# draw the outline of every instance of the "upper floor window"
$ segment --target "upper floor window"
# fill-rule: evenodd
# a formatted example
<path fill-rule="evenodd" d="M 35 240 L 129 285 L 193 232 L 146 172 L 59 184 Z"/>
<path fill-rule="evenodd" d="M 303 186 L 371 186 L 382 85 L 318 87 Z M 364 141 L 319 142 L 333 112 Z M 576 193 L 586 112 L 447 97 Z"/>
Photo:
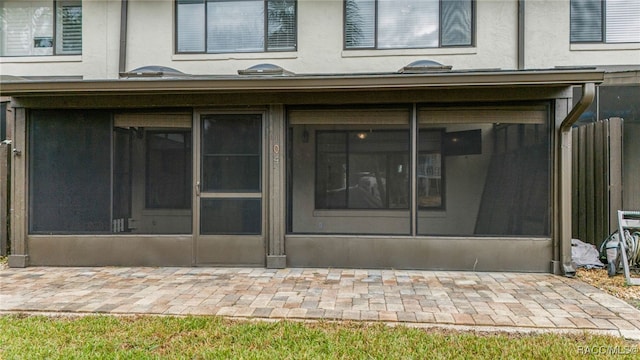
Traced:
<path fill-rule="evenodd" d="M 81 0 L 61 0 L 17 1 L 0 1 L 0 15 L 2 30 L 0 37 L 0 56 L 28 56 L 51 55 L 69 55 L 82 53 L 82 7 Z"/>
<path fill-rule="evenodd" d="M 570 38 L 572 43 L 619 43 L 640 42 L 640 1 L 636 0 L 571 0 L 571 27 Z"/>
<path fill-rule="evenodd" d="M 243 52 L 289 51 L 296 50 L 296 0 L 177 0 L 176 19 L 176 52 L 181 53 L 220 53 Z"/>
<path fill-rule="evenodd" d="M 473 42 L 473 0 L 345 0 L 345 19 L 344 40 L 346 49 L 389 49 L 412 48 L 431 48 L 455 46 L 471 46 Z"/>

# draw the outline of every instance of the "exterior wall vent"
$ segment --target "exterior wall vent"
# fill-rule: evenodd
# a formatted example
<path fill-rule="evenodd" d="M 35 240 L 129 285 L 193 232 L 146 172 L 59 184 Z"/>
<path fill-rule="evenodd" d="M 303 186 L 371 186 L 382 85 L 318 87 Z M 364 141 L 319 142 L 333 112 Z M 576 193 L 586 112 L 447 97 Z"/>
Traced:
<path fill-rule="evenodd" d="M 417 73 L 442 72 L 451 71 L 452 67 L 451 65 L 444 65 L 432 60 L 420 60 L 412 62 L 399 70 L 398 69 L 398 73 L 406 73 L 410 74 Z"/>
<path fill-rule="evenodd" d="M 282 68 L 282 67 L 272 64 L 266 63 L 261 64 L 257 64 L 246 69 L 237 70 L 239 75 L 267 75 L 271 76 L 284 75 L 293 75 L 293 73 Z"/>

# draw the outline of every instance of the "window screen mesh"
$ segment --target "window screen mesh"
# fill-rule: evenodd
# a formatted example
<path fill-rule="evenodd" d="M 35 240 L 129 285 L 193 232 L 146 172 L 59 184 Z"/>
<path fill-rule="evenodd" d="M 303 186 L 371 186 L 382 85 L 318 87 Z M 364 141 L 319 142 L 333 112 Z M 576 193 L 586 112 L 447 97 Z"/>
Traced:
<path fill-rule="evenodd" d="M 111 210 L 111 131 L 109 114 L 97 112 L 49 111 L 35 111 L 31 113 L 30 140 L 30 190 L 29 195 L 31 207 L 30 220 L 30 230 L 35 233 L 84 233 L 109 232 L 111 228 L 110 220 Z"/>

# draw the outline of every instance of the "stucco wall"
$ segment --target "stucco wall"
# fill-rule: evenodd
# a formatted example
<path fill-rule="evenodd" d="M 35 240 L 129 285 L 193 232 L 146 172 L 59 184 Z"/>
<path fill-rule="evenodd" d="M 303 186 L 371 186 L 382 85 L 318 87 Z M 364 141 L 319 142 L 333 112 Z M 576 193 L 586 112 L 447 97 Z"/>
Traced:
<path fill-rule="evenodd" d="M 298 48 L 296 52 L 220 54 L 174 54 L 174 2 L 169 0 L 130 0 L 127 45 L 126 71 L 147 65 L 169 66 L 190 74 L 236 74 L 238 70 L 263 62 L 276 63 L 293 72 L 302 73 L 392 72 L 415 60 L 427 58 L 451 65 L 456 69 L 500 68 L 511 69 L 516 67 L 517 7 L 514 1 L 480 1 L 477 5 L 477 47 L 402 50 L 348 51 L 343 50 L 343 0 L 298 0 Z M 90 1 L 84 0 L 83 5 L 83 54 L 76 56 L 55 56 L 8 58 L 1 58 L 2 73 L 19 76 L 50 75 L 62 76 L 81 75 L 88 79 L 109 79 L 118 78 L 120 22 L 120 0 Z"/>
<path fill-rule="evenodd" d="M 147 65 L 169 66 L 190 74 L 236 74 L 237 70 L 259 63 L 271 62 L 297 73 L 392 72 L 417 59 L 429 59 L 452 65 L 454 69 L 475 69 L 490 68 L 513 69 L 517 68 L 517 1 L 476 1 L 476 47 L 398 50 L 343 50 L 343 0 L 298 0 L 298 50 L 293 52 L 217 54 L 174 54 L 174 2 L 170 0 L 130 0 L 126 71 Z M 640 63 L 640 44 L 569 44 L 569 1 L 535 0 L 526 2 L 525 37 L 525 67 L 530 69 L 577 65 L 627 65 Z M 120 22 L 120 0 L 84 0 L 83 5 L 83 54 L 76 56 L 56 56 L 0 58 L 1 74 L 38 76 L 51 75 L 81 75 L 88 79 L 109 79 L 118 78 Z"/>

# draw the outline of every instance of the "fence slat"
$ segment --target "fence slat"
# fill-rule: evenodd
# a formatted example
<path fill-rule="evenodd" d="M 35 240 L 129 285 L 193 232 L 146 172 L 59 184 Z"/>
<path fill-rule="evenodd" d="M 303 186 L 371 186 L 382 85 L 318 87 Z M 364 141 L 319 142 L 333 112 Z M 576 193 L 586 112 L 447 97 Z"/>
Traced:
<path fill-rule="evenodd" d="M 8 224 L 7 220 L 8 200 L 8 190 L 9 168 L 9 146 L 6 144 L 1 144 L 0 147 L 0 256 L 7 256 L 8 252 Z"/>
<path fill-rule="evenodd" d="M 578 208 L 577 210 L 579 218 L 578 227 L 578 238 L 586 242 L 587 242 L 586 221 L 586 209 L 587 205 L 586 198 L 586 179 L 588 176 L 584 165 L 586 160 L 586 127 L 580 127 L 578 130 L 580 139 L 579 147 L 578 162 L 575 167 L 579 169 L 578 186 L 577 190 L 578 192 Z"/>
<path fill-rule="evenodd" d="M 594 153 L 596 150 L 594 147 L 594 130 L 597 125 L 603 125 L 600 121 L 599 123 L 592 123 L 585 127 L 586 135 L 586 146 L 585 163 L 582 164 L 585 168 L 585 191 L 584 196 L 585 196 L 586 230 L 586 240 L 590 243 L 595 243 L 595 228 L 594 224 L 595 220 L 595 184 L 594 179 L 596 170 L 594 167 Z"/>
<path fill-rule="evenodd" d="M 617 210 L 623 210 L 622 191 L 622 141 L 623 135 L 622 131 L 623 121 L 619 118 L 611 118 L 609 121 L 610 126 L 609 127 L 610 131 L 609 138 L 610 143 L 609 146 L 610 151 L 609 182 L 610 199 L 609 210 L 610 223 L 612 228 L 617 228 L 618 224 L 617 215 Z"/>
<path fill-rule="evenodd" d="M 606 215 L 604 198 L 608 190 L 605 186 L 608 186 L 605 180 L 604 175 L 603 168 L 605 152 L 604 149 L 605 140 L 603 136 L 605 132 L 605 127 L 609 125 L 606 121 L 602 126 L 595 126 L 594 131 L 594 167 L 595 171 L 594 176 L 594 222 L 594 243 L 598 247 L 606 237 L 608 229 L 605 229 L 605 222 L 608 223 L 605 219 L 605 213 Z"/>

